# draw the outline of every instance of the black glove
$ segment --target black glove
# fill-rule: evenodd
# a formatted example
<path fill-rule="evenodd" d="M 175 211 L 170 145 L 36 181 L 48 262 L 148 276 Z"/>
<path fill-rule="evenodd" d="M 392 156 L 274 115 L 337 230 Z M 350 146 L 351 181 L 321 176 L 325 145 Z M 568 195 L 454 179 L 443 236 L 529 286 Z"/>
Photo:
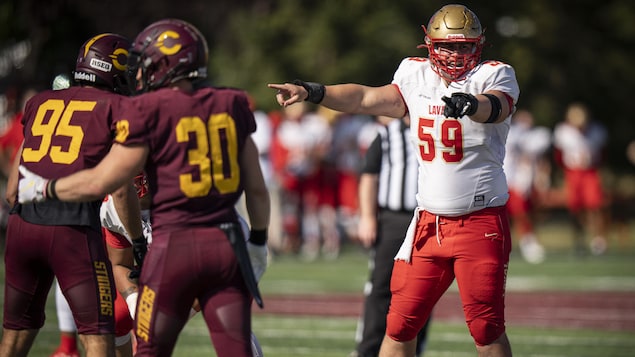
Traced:
<path fill-rule="evenodd" d="M 444 111 L 444 116 L 447 117 L 459 118 L 466 115 L 470 116 L 476 113 L 478 106 L 478 101 L 474 95 L 467 93 L 456 92 L 458 93 L 452 93 L 451 97 L 443 96 L 442 100 L 446 103 Z"/>
<path fill-rule="evenodd" d="M 147 252 L 147 241 L 144 235 L 140 237 L 132 240 L 132 245 L 134 258 L 136 263 L 140 270 L 143 263 L 143 261 Z"/>
<path fill-rule="evenodd" d="M 128 277 L 128 278 L 136 284 L 138 285 L 138 280 L 141 274 L 140 267 L 137 267 L 135 268 L 129 272 Z"/>

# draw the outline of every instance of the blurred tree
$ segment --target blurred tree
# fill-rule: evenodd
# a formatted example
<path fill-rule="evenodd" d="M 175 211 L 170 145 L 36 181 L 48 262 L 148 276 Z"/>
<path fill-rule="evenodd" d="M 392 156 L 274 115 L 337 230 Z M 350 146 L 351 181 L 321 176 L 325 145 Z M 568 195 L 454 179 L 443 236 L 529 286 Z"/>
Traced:
<path fill-rule="evenodd" d="M 303 1 L 299 0 L 242 0 L 220 1 L 190 0 L 185 3 L 142 0 L 135 1 L 113 0 L 106 2 L 91 0 L 4 0 L 0 4 L 0 91 L 11 81 L 49 81 L 58 72 L 73 69 L 77 49 L 87 38 L 99 32 L 116 32 L 131 38 L 151 22 L 166 17 L 176 17 L 192 22 L 207 36 L 210 47 L 210 73 L 215 84 L 245 88 L 252 94 L 262 109 L 273 110 L 277 105 L 265 83 L 301 78 L 331 83 L 352 81 L 372 85 L 388 83 L 401 59 L 407 56 L 427 56 L 426 50 L 415 48 L 425 36 L 420 26 L 446 1 L 392 0 Z M 635 67 L 631 63 L 635 50 L 635 2 L 628 0 L 601 2 L 593 0 L 534 0 L 530 2 L 488 1 L 463 1 L 477 13 L 486 29 L 487 42 L 492 45 L 484 50 L 484 58 L 501 60 L 514 65 L 521 88 L 519 107 L 532 110 L 540 124 L 552 127 L 560 120 L 567 104 L 577 99 L 586 102 L 598 118 L 608 125 L 611 136 L 609 162 L 615 170 L 633 170 L 626 162 L 624 149 L 635 133 L 630 105 L 635 79 Z"/>

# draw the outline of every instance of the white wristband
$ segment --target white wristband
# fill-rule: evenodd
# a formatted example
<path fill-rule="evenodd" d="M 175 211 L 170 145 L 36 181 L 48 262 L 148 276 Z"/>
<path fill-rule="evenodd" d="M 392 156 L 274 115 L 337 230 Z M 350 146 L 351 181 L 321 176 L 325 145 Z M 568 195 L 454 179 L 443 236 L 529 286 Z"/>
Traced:
<path fill-rule="evenodd" d="M 125 300 L 128 306 L 129 311 L 131 316 L 134 321 L 136 313 L 136 308 L 138 297 L 138 292 L 134 292 L 127 296 Z"/>

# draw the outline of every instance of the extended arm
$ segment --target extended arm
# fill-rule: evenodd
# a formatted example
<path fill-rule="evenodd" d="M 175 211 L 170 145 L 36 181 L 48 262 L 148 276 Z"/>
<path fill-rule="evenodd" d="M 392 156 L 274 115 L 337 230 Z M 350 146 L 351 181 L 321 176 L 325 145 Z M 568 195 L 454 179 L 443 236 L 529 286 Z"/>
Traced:
<path fill-rule="evenodd" d="M 104 159 L 94 168 L 82 170 L 66 177 L 51 181 L 49 185 L 47 194 L 52 194 L 52 198 L 56 198 L 63 201 L 73 201 L 78 202 L 96 200 L 102 199 L 106 194 L 113 192 L 119 188 L 130 183 L 135 175 L 143 169 L 148 150 L 147 146 L 126 146 L 115 143 Z"/>
<path fill-rule="evenodd" d="M 382 115 L 392 117 L 403 117 L 407 111 L 406 105 L 399 91 L 395 85 L 390 84 L 379 87 L 373 87 L 350 83 L 346 84 L 329 85 L 324 87 L 324 95 L 320 101 L 315 103 L 335 110 L 347 113 L 354 113 L 376 115 Z M 290 83 L 282 84 L 269 84 L 267 87 L 278 90 L 276 97 L 279 104 L 285 107 L 294 103 L 304 101 L 309 97 L 309 93 L 304 86 Z"/>
<path fill-rule="evenodd" d="M 125 299 L 132 317 L 134 318 L 136 311 L 136 305 L 138 294 L 138 287 L 136 283 L 128 278 L 134 266 L 134 261 L 132 248 L 128 247 L 124 248 L 117 248 L 107 244 L 108 253 L 111 263 L 116 287 L 124 299 Z"/>
<path fill-rule="evenodd" d="M 143 228 L 141 223 L 140 204 L 134 185 L 131 181 L 129 184 L 123 186 L 111 194 L 116 212 L 132 242 L 132 247 L 131 251 L 138 266 L 141 267 L 147 251 L 147 241 L 143 233 Z"/>
<path fill-rule="evenodd" d="M 117 289 L 122 295 L 125 298 L 132 293 L 137 292 L 137 285 L 128 278 L 130 272 L 134 266 L 134 261 L 131 247 L 123 248 L 117 248 L 107 244 L 109 258 L 111 262 L 116 285 Z"/>
<path fill-rule="evenodd" d="M 258 158 L 258 151 L 251 137 L 248 137 L 241 156 L 241 166 L 243 174 L 245 195 L 246 206 L 252 230 L 266 230 L 269 224 L 270 212 L 270 200 L 267 188 L 263 177 Z"/>
<path fill-rule="evenodd" d="M 259 281 L 266 269 L 267 265 L 267 233 L 270 216 L 270 200 L 268 191 L 260 168 L 258 151 L 251 137 L 248 137 L 240 159 L 240 164 L 243 172 L 246 208 L 248 213 L 251 226 L 251 231 L 246 245 L 256 281 Z"/>

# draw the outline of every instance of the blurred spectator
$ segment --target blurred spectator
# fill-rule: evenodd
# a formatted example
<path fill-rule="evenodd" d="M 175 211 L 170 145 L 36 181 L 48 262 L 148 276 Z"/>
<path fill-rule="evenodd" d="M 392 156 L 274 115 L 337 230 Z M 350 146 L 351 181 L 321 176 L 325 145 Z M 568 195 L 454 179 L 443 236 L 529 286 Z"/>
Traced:
<path fill-rule="evenodd" d="M 627 145 L 626 152 L 626 156 L 630 163 L 635 166 L 635 140 L 633 140 Z"/>
<path fill-rule="evenodd" d="M 332 140 L 326 159 L 327 164 L 332 165 L 336 175 L 336 186 L 337 194 L 336 198 L 337 218 L 337 223 L 342 235 L 342 240 L 355 240 L 357 235 L 358 213 L 358 182 L 363 160 L 363 150 L 360 146 L 360 142 L 373 141 L 376 131 L 370 139 L 361 137 L 361 135 L 367 135 L 368 131 L 363 129 L 369 125 L 375 126 L 375 122 L 371 116 L 346 114 L 323 107 L 319 107 L 318 113 L 327 119 L 332 129 Z"/>
<path fill-rule="evenodd" d="M 23 90 L 20 97 L 18 110 L 11 117 L 8 122 L 5 130 L 0 137 L 0 168 L 4 176 L 8 177 L 11 170 L 11 167 L 17 153 L 22 143 L 23 137 L 23 126 L 21 122 L 23 111 L 27 101 L 38 92 L 34 88 L 28 87 Z"/>
<path fill-rule="evenodd" d="M 32 87 L 25 87 L 21 92 L 16 95 L 18 106 L 11 109 L 11 103 L 6 103 L 10 106 L 6 108 L 8 120 L 5 123 L 4 130 L 0 136 L 0 169 L 3 178 L 0 183 L 0 195 L 5 196 L 7 179 L 11 171 L 11 168 L 22 144 L 23 138 L 23 126 L 21 121 L 26 103 L 31 97 L 37 93 L 36 89 Z M 7 224 L 10 208 L 4 199 L 0 201 L 0 228 L 3 237 Z"/>
<path fill-rule="evenodd" d="M 284 251 L 300 253 L 307 261 L 315 260 L 319 255 L 321 249 L 327 259 L 339 256 L 340 238 L 336 227 L 335 196 L 335 178 L 332 169 L 323 163 L 331 142 L 331 129 L 326 119 L 314 112 L 309 112 L 306 102 L 301 104 L 284 108 L 283 118 L 274 137 L 271 156 L 274 169 L 281 186 L 281 201 Z"/>
<path fill-rule="evenodd" d="M 610 226 L 616 237 L 618 246 L 620 250 L 632 249 L 633 242 L 632 223 L 635 219 L 635 138 L 626 145 L 625 152 L 625 156 L 628 162 L 628 169 L 621 175 L 616 175 L 610 184 L 611 203 L 610 218 Z"/>
<path fill-rule="evenodd" d="M 541 263 L 545 258 L 545 249 L 536 236 L 534 228 L 535 216 L 535 209 L 538 202 L 544 197 L 550 186 L 550 164 L 546 155 L 551 145 L 551 131 L 547 128 L 534 126 L 534 117 L 528 110 L 519 110 L 513 116 L 506 144 L 506 154 L 504 162 L 504 169 L 508 183 L 510 196 L 507 205 L 514 233 L 518 237 L 517 241 L 522 256 L 527 262 L 535 264 Z"/>
<path fill-rule="evenodd" d="M 0 93 L 0 133 L 4 133 L 10 124 L 13 117 L 16 113 L 20 111 L 19 106 L 19 86 L 14 84 L 15 85 L 10 85 Z"/>
<path fill-rule="evenodd" d="M 568 208 L 574 227 L 574 241 L 578 252 L 584 251 L 584 244 L 588 235 L 591 254 L 598 255 L 604 253 L 607 248 L 603 210 L 605 203 L 605 197 L 599 172 L 604 149 L 607 141 L 607 131 L 603 125 L 592 119 L 591 114 L 587 106 L 581 103 L 571 103 L 566 111 L 564 121 L 556 126 L 554 133 L 555 161 L 564 169 L 564 182 Z"/>

